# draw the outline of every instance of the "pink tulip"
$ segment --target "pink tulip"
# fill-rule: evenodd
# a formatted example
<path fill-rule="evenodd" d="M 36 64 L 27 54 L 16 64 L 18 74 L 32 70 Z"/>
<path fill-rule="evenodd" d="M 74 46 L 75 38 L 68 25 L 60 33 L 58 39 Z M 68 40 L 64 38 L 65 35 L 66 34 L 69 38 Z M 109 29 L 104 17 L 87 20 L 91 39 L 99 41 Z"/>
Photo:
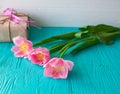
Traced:
<path fill-rule="evenodd" d="M 37 64 L 41 65 L 41 66 L 48 62 L 50 59 L 50 55 L 49 51 L 45 48 L 38 48 L 34 49 L 29 53 L 28 58 L 30 60 L 34 63 Z"/>
<path fill-rule="evenodd" d="M 63 58 L 52 58 L 48 63 L 44 65 L 45 69 L 44 70 L 44 75 L 49 77 L 58 78 L 65 78 L 63 79 L 67 78 L 68 72 L 69 71 L 71 71 L 74 65 L 72 61 L 61 59 Z"/>
<path fill-rule="evenodd" d="M 13 46 L 11 50 L 13 51 L 15 56 L 18 57 L 25 57 L 26 58 L 28 54 L 33 48 L 32 49 L 32 45 L 31 41 L 28 40 L 19 36 L 18 36 L 14 38 L 13 39 L 13 44 L 14 42 L 15 46 Z"/>

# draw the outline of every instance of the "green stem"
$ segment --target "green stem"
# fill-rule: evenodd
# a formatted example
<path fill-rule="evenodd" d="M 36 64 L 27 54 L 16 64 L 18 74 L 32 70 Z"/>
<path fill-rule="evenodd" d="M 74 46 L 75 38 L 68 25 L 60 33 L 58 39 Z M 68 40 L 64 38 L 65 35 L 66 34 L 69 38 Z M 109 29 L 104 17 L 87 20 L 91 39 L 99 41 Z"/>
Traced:
<path fill-rule="evenodd" d="M 117 32 L 107 33 L 104 35 L 103 36 L 107 38 L 113 38 L 120 37 L 120 31 L 115 31 Z"/>
<path fill-rule="evenodd" d="M 71 47 L 80 42 L 82 42 L 93 39 L 94 37 L 93 35 L 92 37 L 84 39 L 79 40 L 81 39 L 77 40 L 73 41 L 74 42 L 69 43 L 63 47 L 62 48 L 55 56 L 57 56 L 62 53 L 64 54 L 61 55 L 64 55 L 67 50 Z M 65 53 L 63 53 L 63 52 L 64 52 Z"/>
<path fill-rule="evenodd" d="M 67 41 L 63 43 L 59 44 L 56 45 L 51 47 L 49 51 L 51 52 L 51 53 L 61 49 L 63 47 L 67 44 L 72 42 L 73 41 L 77 39 L 73 39 L 68 41 Z"/>
<path fill-rule="evenodd" d="M 62 53 L 60 54 L 60 58 L 62 58 L 65 53 L 69 48 L 70 47 L 66 47 Z"/>
<path fill-rule="evenodd" d="M 63 48 L 59 50 L 55 56 L 56 57 L 60 55 L 58 54 L 60 54 L 67 48 L 69 48 L 68 45 L 66 45 L 62 47 Z"/>
<path fill-rule="evenodd" d="M 88 40 L 79 45 L 73 49 L 70 53 L 70 54 L 77 53 L 80 51 L 89 47 L 97 44 L 98 42 L 99 44 L 99 40 L 97 38 L 93 38 L 95 39 Z"/>

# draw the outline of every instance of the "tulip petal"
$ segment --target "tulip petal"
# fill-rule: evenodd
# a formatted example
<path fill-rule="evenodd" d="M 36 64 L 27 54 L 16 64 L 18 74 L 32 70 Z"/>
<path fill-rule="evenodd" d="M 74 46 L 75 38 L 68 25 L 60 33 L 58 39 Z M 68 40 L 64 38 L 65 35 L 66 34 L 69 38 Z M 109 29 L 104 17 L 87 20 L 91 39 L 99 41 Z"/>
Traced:
<path fill-rule="evenodd" d="M 74 65 L 72 61 L 68 60 L 65 60 L 65 62 L 67 65 L 69 71 L 71 71 Z"/>

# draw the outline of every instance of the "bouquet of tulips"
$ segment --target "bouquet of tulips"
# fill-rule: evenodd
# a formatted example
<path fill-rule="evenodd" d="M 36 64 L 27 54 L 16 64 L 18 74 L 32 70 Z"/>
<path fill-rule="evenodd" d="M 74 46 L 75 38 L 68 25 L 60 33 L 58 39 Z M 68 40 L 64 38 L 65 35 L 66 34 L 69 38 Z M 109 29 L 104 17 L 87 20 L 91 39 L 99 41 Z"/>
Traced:
<path fill-rule="evenodd" d="M 120 37 L 120 28 L 108 25 L 102 24 L 98 24 L 100 25 L 92 26 L 90 25 L 85 27 L 79 28 L 79 30 L 75 32 L 72 32 L 64 34 L 51 37 L 41 41 L 33 45 L 32 44 L 30 41 L 20 37 L 13 38 L 13 42 L 15 43 L 15 46 L 13 46 L 12 50 L 15 54 L 15 56 L 19 57 L 23 57 L 27 58 L 33 62 L 34 63 L 42 66 L 43 64 L 44 70 L 44 75 L 47 76 L 55 78 L 67 78 L 68 72 L 72 70 L 73 66 L 74 65 L 72 61 L 68 60 L 64 60 L 63 57 L 67 51 L 68 49 L 72 47 L 72 49 L 69 54 L 74 54 L 79 52 L 84 49 L 97 44 L 99 43 L 103 43 L 107 45 L 113 44 L 116 38 L 119 37 Z M 52 46 L 49 50 L 46 48 L 41 47 L 34 49 L 33 46 L 40 46 L 44 44 L 46 44 L 50 42 L 57 41 L 59 42 L 60 39 L 62 42 L 62 43 L 60 42 L 59 44 L 55 45 Z M 50 59 L 50 54 L 52 53 L 56 53 L 55 57 L 51 58 Z"/>
<path fill-rule="evenodd" d="M 35 46 L 39 46 L 45 44 L 49 42 L 61 40 L 64 41 L 61 44 L 55 45 L 54 46 L 50 48 L 50 52 L 52 53 L 56 51 L 57 51 L 61 52 L 58 54 L 61 56 L 63 56 L 67 50 L 71 47 L 76 45 L 79 44 L 77 47 L 73 48 L 73 50 L 71 50 L 70 54 L 76 53 L 79 52 L 79 51 L 89 47 L 90 46 L 92 46 L 101 42 L 107 45 L 109 45 L 113 43 L 114 43 L 114 39 L 119 36 L 120 36 L 120 28 L 116 27 L 103 24 L 100 24 L 96 26 L 88 26 L 80 28 L 79 29 L 77 32 L 72 32 L 61 35 L 51 37 L 47 39 L 41 41 L 33 45 Z"/>

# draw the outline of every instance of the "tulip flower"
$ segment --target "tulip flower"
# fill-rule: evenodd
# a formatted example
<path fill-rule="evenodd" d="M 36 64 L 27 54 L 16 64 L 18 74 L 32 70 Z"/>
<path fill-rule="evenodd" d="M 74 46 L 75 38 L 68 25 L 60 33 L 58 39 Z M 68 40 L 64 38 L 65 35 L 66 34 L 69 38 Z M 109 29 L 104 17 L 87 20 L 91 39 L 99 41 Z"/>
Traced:
<path fill-rule="evenodd" d="M 42 66 L 43 65 L 49 61 L 50 59 L 50 54 L 48 50 L 46 49 L 48 48 L 41 48 L 43 47 L 34 49 L 29 53 L 28 58 L 30 60 L 34 63 Z"/>
<path fill-rule="evenodd" d="M 27 58 L 29 52 L 33 49 L 32 44 L 32 42 L 26 39 L 19 36 L 18 36 L 14 38 L 13 39 L 13 44 L 14 42 L 15 46 L 13 46 L 11 50 L 13 51 L 15 56 L 18 57 L 23 57 Z"/>
<path fill-rule="evenodd" d="M 71 71 L 74 65 L 72 61 L 61 59 L 63 58 L 52 58 L 48 63 L 44 65 L 44 69 L 45 67 L 44 71 L 44 75 L 49 77 L 56 78 L 56 79 L 61 78 L 66 79 L 68 75 L 68 71 Z"/>

